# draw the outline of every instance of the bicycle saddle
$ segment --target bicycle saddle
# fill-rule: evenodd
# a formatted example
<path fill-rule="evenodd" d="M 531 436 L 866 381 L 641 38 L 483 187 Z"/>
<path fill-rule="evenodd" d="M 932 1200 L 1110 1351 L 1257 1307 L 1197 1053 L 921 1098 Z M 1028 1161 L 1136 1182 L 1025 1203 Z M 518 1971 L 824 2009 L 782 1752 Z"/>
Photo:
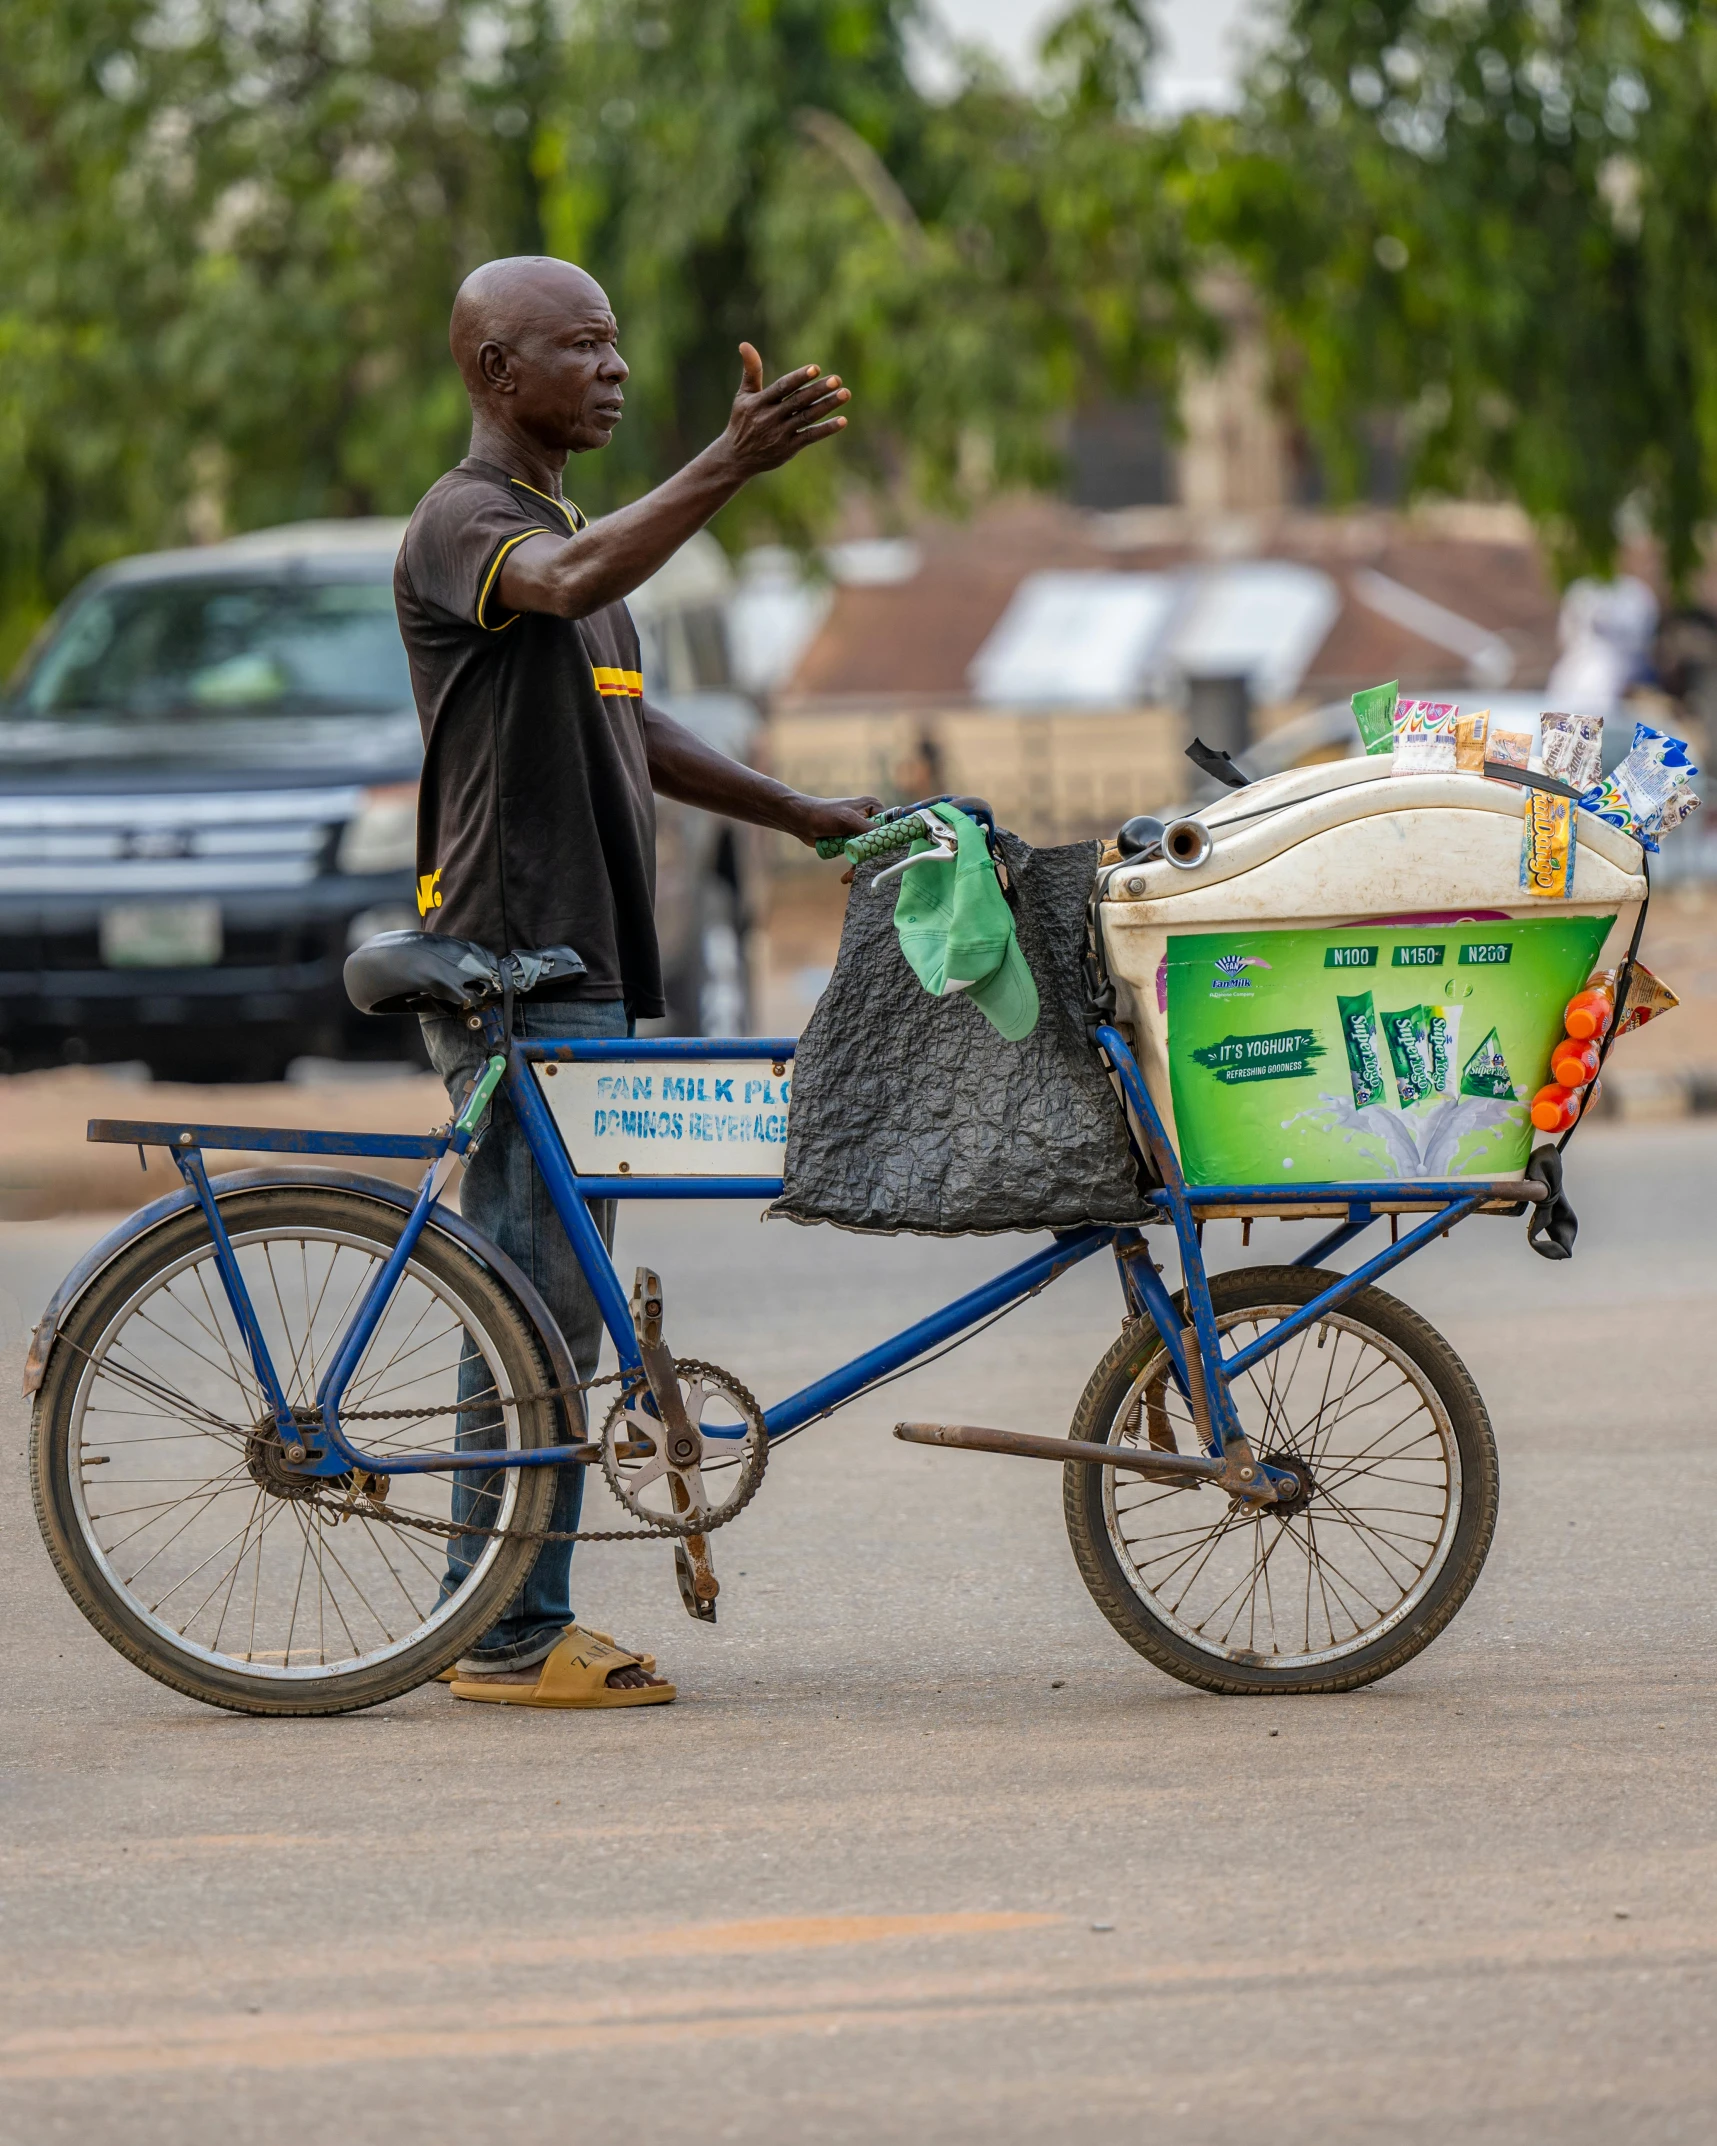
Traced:
<path fill-rule="evenodd" d="M 502 958 L 476 942 L 422 931 L 395 931 L 378 934 L 362 944 L 348 957 L 342 973 L 347 994 L 356 1009 L 367 1014 L 471 1012 L 500 997 L 509 984 L 515 993 L 527 993 L 545 983 L 586 973 L 584 962 L 571 946 L 511 952 Z"/>

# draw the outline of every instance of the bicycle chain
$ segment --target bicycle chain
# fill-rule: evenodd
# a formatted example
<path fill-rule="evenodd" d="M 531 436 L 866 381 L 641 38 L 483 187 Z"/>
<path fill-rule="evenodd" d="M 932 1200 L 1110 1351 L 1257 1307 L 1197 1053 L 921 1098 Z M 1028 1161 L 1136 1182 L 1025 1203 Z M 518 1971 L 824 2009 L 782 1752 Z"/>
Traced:
<path fill-rule="evenodd" d="M 317 1490 L 302 1501 L 315 1509 L 333 1513 L 336 1521 L 356 1517 L 415 1530 L 446 1541 L 468 1536 L 539 1544 L 637 1540 L 676 1540 L 677 1532 L 668 1529 L 540 1530 L 520 1532 L 477 1525 L 435 1521 L 390 1510 L 377 1502 L 358 1507 L 350 1495 L 343 1501 Z M 580 1381 L 568 1388 L 550 1387 L 508 1397 L 491 1396 L 472 1401 L 428 1407 L 387 1410 L 341 1410 L 341 1422 L 410 1420 L 495 1410 L 545 1401 L 564 1401 L 610 1384 L 642 1384 L 641 1374 L 619 1371 Z"/>
<path fill-rule="evenodd" d="M 737 1518 L 759 1488 L 763 1472 L 761 1466 L 743 1500 L 731 1512 L 688 1526 L 683 1524 L 644 1528 L 564 1531 L 488 1528 L 472 1523 L 442 1522 L 400 1512 L 373 1500 L 360 1506 L 351 1492 L 342 1500 L 318 1489 L 299 1501 L 340 1519 L 357 1518 L 405 1527 L 445 1540 L 471 1537 L 534 1544 L 643 1540 L 680 1541 L 690 1534 L 709 1534 Z M 341 1412 L 341 1423 L 363 1420 L 394 1420 L 470 1412 L 544 1400 L 562 1400 L 610 1384 L 643 1385 L 641 1373 L 616 1372 L 576 1383 L 575 1387 L 545 1389 L 504 1400 L 494 1398 L 433 1408 Z M 752 1394 L 727 1372 L 720 1373 L 758 1416 L 761 1412 Z M 680 1371 L 714 1371 L 720 1368 L 691 1359 L 675 1366 Z"/>

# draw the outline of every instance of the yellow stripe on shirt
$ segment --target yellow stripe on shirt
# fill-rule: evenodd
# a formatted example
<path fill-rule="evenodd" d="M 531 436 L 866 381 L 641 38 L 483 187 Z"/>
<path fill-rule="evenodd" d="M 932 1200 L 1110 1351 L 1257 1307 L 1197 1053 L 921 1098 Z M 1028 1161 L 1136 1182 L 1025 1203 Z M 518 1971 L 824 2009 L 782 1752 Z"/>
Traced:
<path fill-rule="evenodd" d="M 555 507 L 566 517 L 571 533 L 575 535 L 581 533 L 586 524 L 581 510 L 562 499 L 541 492 L 521 479 L 515 477 L 508 479 L 510 483 Z"/>
<path fill-rule="evenodd" d="M 593 666 L 593 678 L 599 693 L 608 696 L 642 699 L 642 673 L 614 667 Z"/>
<path fill-rule="evenodd" d="M 485 630 L 496 632 L 503 631 L 517 621 L 520 614 L 514 613 L 499 625 L 492 626 L 485 618 L 485 607 L 504 561 L 511 550 L 530 537 L 544 532 L 535 529 L 525 531 L 505 541 L 498 550 L 483 584 L 476 610 L 476 623 Z"/>

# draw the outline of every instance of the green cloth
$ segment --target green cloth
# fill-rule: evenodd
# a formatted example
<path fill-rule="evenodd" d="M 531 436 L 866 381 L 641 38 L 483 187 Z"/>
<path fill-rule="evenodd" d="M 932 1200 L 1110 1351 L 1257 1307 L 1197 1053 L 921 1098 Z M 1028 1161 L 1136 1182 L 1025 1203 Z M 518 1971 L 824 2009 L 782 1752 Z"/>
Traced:
<path fill-rule="evenodd" d="M 962 991 L 1005 1039 L 1018 1043 L 1035 1030 L 1040 1003 L 1034 980 L 1018 944 L 1011 910 L 1000 888 L 982 829 L 968 816 L 947 804 L 922 808 L 943 820 L 956 836 L 956 855 L 949 860 L 914 865 L 899 881 L 894 917 L 902 952 L 925 989 L 938 998 Z M 928 853 L 934 845 L 917 839 L 912 855 Z"/>

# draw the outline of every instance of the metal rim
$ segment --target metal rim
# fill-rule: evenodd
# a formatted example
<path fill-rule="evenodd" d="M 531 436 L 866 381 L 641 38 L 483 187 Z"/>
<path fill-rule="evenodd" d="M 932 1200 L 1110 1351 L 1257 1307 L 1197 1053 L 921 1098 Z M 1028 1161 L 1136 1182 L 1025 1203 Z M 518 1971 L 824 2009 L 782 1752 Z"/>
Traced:
<path fill-rule="evenodd" d="M 205 1240 L 139 1285 L 109 1318 L 82 1365 L 68 1433 L 67 1470 L 77 1524 L 110 1589 L 170 1650 L 202 1664 L 287 1686 L 357 1674 L 403 1654 L 455 1615 L 502 1551 L 499 1537 L 483 1538 L 462 1584 L 444 1601 L 433 1539 L 360 1515 L 336 1528 L 289 1498 L 269 1497 L 245 1457 L 266 1410 Z M 387 1247 L 358 1231 L 316 1226 L 238 1231 L 231 1238 L 290 1402 L 306 1405 L 363 1288 L 387 1256 Z M 453 1290 L 413 1257 L 346 1392 L 348 1407 L 433 1406 L 456 1398 L 458 1357 L 468 1336 L 498 1396 L 505 1370 L 496 1340 Z M 453 1479 L 426 1475 L 387 1478 L 389 1502 L 424 1518 L 452 1517 Z M 442 1416 L 363 1426 L 369 1450 L 427 1448 L 465 1419 Z M 270 1614 L 278 1622 L 280 1550 L 298 1560 L 282 1646 L 257 1648 L 266 1565 Z M 191 1363 L 179 1376 L 199 1391 L 182 1392 L 124 1336 L 136 1321 L 154 1327 L 158 1354 Z M 483 1493 L 482 1526 L 505 1529 L 518 1505 L 518 1471 L 508 1469 L 498 1492 Z M 481 1432 L 485 1444 L 520 1445 L 517 1410 L 509 1405 Z M 174 1484 L 183 1492 L 115 1508 L 110 1497 Z M 217 1545 L 160 1594 L 157 1590 L 211 1533 Z M 292 1660 L 301 1620 L 316 1627 L 314 1659 Z M 181 1626 L 162 1611 L 181 1589 L 194 1604 Z M 225 1585 L 228 1595 L 213 1613 L 212 1643 L 191 1636 Z M 234 1607 L 246 1561 L 252 1565 L 249 1607 Z M 168 1564 L 142 1594 L 135 1587 L 143 1572 L 164 1557 Z M 348 1648 L 329 1660 L 330 1613 Z M 245 1631 L 244 1652 L 221 1649 L 228 1629 Z M 297 1293 L 283 1270 L 288 1247 L 299 1264 Z M 177 1424 L 177 1429 L 116 1430 L 127 1421 Z M 116 1540 L 104 1521 L 138 1521 Z M 307 1317 L 295 1336 L 290 1307 L 301 1302 Z M 136 1448 L 188 1447 L 188 1452 L 145 1455 Z M 137 1472 L 138 1461 L 167 1472 L 153 1480 Z M 333 1248 L 314 1268 L 309 1246 Z M 353 1623 L 379 1635 L 363 1645 Z M 316 1601 L 303 1600 L 313 1571 Z"/>
<path fill-rule="evenodd" d="M 1272 1670 L 1306 1670 L 1344 1660 L 1384 1639 L 1422 1603 L 1451 1554 L 1462 1503 L 1461 1457 L 1449 1414 L 1425 1371 L 1385 1336 L 1337 1310 L 1266 1357 L 1232 1389 L 1254 1451 L 1311 1479 L 1309 1498 L 1293 1511 L 1250 1513 L 1205 1485 L 1166 1487 L 1104 1468 L 1102 1494 L 1107 1537 L 1129 1586 L 1158 1623 L 1213 1660 Z M 1189 1410 L 1169 1374 L 1168 1351 L 1159 1346 L 1110 1419 L 1107 1442 L 1201 1450 Z M 1218 1330 L 1244 1343 L 1300 1307 L 1256 1306 L 1217 1315 Z"/>

